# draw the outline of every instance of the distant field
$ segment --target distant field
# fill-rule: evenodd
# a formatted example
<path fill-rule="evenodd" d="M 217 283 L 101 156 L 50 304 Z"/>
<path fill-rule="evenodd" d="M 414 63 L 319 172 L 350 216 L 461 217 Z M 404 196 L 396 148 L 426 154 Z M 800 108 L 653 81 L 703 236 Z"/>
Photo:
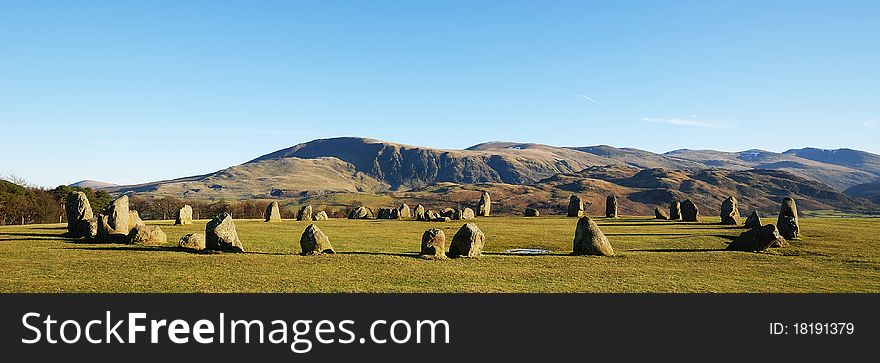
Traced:
<path fill-rule="evenodd" d="M 313 257 L 298 256 L 300 235 L 308 223 L 288 220 L 272 224 L 251 220 L 235 221 L 247 254 L 197 254 L 175 251 L 178 238 L 187 233 L 204 232 L 205 220 L 190 226 L 173 226 L 171 221 L 147 222 L 161 226 L 170 239 L 167 248 L 112 244 L 92 244 L 63 238 L 64 225 L 0 226 L 0 291 L 5 292 L 880 292 L 880 218 L 802 218 L 802 238 L 790 247 L 762 253 L 724 252 L 725 243 L 744 230 L 715 224 L 717 218 L 698 223 L 657 221 L 643 217 L 628 217 L 617 220 L 597 219 L 618 255 L 608 258 L 569 256 L 576 218 L 550 217 L 542 218 L 494 217 L 475 220 L 487 237 L 486 254 L 480 259 L 429 261 L 416 258 L 422 232 L 429 227 L 443 228 L 449 240 L 463 222 L 441 223 L 381 220 L 333 220 L 316 222 L 331 239 L 338 254 Z M 552 250 L 550 255 L 522 256 L 503 253 L 512 248 L 536 248 Z"/>

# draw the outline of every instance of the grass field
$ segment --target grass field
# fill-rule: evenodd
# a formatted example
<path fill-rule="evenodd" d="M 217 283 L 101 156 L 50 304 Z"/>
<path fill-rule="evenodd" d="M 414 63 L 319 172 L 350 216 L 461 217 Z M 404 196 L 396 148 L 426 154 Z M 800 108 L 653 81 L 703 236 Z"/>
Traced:
<path fill-rule="evenodd" d="M 790 247 L 761 253 L 723 252 L 726 242 L 744 230 L 715 224 L 717 218 L 698 223 L 658 221 L 642 217 L 629 217 L 616 220 L 597 219 L 618 254 L 614 257 L 569 256 L 576 218 L 550 217 L 545 218 L 494 217 L 475 220 L 488 238 L 483 258 L 430 261 L 417 258 L 421 235 L 426 228 L 444 228 L 448 241 L 463 222 L 441 223 L 381 220 L 333 220 L 316 222 L 331 239 L 337 255 L 299 257 L 299 237 L 307 223 L 288 220 L 272 224 L 251 220 L 235 221 L 247 254 L 198 254 L 176 251 L 177 240 L 186 233 L 204 232 L 205 220 L 190 226 L 173 226 L 171 221 L 154 221 L 168 234 L 168 247 L 86 243 L 63 238 L 64 225 L 0 226 L 0 291 L 5 292 L 880 292 L 880 218 L 802 218 L 802 238 Z M 526 256 L 505 254 L 506 249 L 533 248 L 553 250 L 549 255 Z"/>

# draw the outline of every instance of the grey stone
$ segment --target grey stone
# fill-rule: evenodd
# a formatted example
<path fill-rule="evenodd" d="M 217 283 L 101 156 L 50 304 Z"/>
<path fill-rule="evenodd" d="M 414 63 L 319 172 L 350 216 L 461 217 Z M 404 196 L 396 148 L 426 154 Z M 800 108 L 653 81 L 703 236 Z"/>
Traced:
<path fill-rule="evenodd" d="M 315 221 L 321 221 L 328 220 L 329 218 L 326 212 L 322 210 L 315 213 L 314 218 Z"/>
<path fill-rule="evenodd" d="M 335 253 L 328 237 L 314 224 L 310 224 L 302 234 L 300 239 L 301 255 L 307 255 L 331 254 Z"/>
<path fill-rule="evenodd" d="M 537 209 L 533 208 L 526 208 L 524 212 L 524 216 L 527 217 L 537 217 L 541 214 L 540 213 Z"/>
<path fill-rule="evenodd" d="M 491 216 L 491 204 L 492 204 L 490 195 L 487 191 L 483 191 L 481 198 L 478 204 L 478 216 Z"/>
<path fill-rule="evenodd" d="M 667 212 L 663 209 L 659 207 L 656 207 L 654 213 L 655 211 L 655 219 L 667 220 L 670 219 L 670 218 Z"/>
<path fill-rule="evenodd" d="M 205 234 L 195 233 L 193 234 L 188 234 L 184 236 L 179 240 L 178 245 L 181 248 L 196 251 L 201 251 L 206 249 L 206 239 Z"/>
<path fill-rule="evenodd" d="M 314 219 L 313 216 L 313 209 L 311 205 L 308 205 L 301 207 L 297 213 L 296 218 L 299 221 L 311 221 Z"/>
<path fill-rule="evenodd" d="M 721 219 L 721 224 L 728 225 L 740 225 L 740 215 L 738 209 L 738 203 L 735 197 L 731 196 L 722 202 L 720 215 Z"/>
<path fill-rule="evenodd" d="M 793 240 L 798 239 L 799 233 L 799 223 L 798 212 L 795 200 L 790 197 L 784 198 L 780 209 L 777 225 L 780 235 L 787 240 Z"/>
<path fill-rule="evenodd" d="M 193 211 L 192 207 L 188 205 L 184 205 L 183 207 L 179 209 L 175 221 L 175 225 L 191 225 L 193 222 Z"/>
<path fill-rule="evenodd" d="M 583 216 L 584 210 L 584 204 L 580 197 L 573 194 L 570 198 L 569 204 L 567 210 L 567 217 L 579 217 Z"/>
<path fill-rule="evenodd" d="M 614 252 L 612 247 L 606 236 L 602 232 L 594 221 L 588 217 L 581 217 L 578 221 L 573 242 L 573 255 L 586 255 L 609 256 L 613 256 Z"/>
<path fill-rule="evenodd" d="M 733 241 L 727 246 L 727 250 L 738 251 L 762 251 L 772 247 L 785 247 L 787 244 L 778 231 L 777 227 L 772 224 L 768 224 L 763 226 L 753 228 L 740 234 L 738 238 Z"/>
<path fill-rule="evenodd" d="M 445 234 L 442 230 L 433 228 L 425 231 L 422 237 L 420 254 L 423 258 L 430 259 L 445 259 L 446 241 Z"/>
<path fill-rule="evenodd" d="M 681 217 L 683 221 L 693 222 L 697 222 L 699 219 L 699 209 L 690 199 L 686 199 L 685 201 L 681 203 Z"/>
<path fill-rule="evenodd" d="M 485 236 L 475 223 L 466 223 L 460 228 L 454 236 L 451 242 L 450 249 L 448 253 L 448 257 L 480 257 L 485 244 Z"/>
<path fill-rule="evenodd" d="M 760 227 L 763 225 L 759 215 L 757 211 L 753 211 L 746 220 L 744 226 L 748 228 L 753 228 Z"/>
<path fill-rule="evenodd" d="M 167 235 L 157 226 L 136 225 L 129 234 L 129 242 L 133 244 L 149 246 L 161 246 L 167 244 Z"/>
<path fill-rule="evenodd" d="M 606 210 L 605 214 L 606 218 L 618 218 L 618 198 L 614 195 L 609 195 L 606 199 Z"/>
<path fill-rule="evenodd" d="M 273 201 L 266 207 L 265 218 L 265 222 L 279 222 L 282 220 L 278 201 Z"/>
<path fill-rule="evenodd" d="M 680 202 L 676 201 L 674 201 L 670 203 L 669 212 L 669 219 L 672 220 L 680 220 L 682 219 L 681 214 L 681 206 Z"/>
<path fill-rule="evenodd" d="M 228 213 L 223 213 L 210 220 L 206 226 L 206 249 L 211 250 L 234 252 L 244 252 L 244 249 L 237 233 L 232 216 Z"/>

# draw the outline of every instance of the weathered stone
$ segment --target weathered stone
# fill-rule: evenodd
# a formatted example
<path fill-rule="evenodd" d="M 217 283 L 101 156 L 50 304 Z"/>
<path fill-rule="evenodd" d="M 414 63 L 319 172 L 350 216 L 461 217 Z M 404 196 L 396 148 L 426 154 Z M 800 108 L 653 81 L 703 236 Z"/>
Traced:
<path fill-rule="evenodd" d="M 699 218 L 699 209 L 690 199 L 686 199 L 685 201 L 681 203 L 681 217 L 683 221 L 693 222 L 697 222 Z"/>
<path fill-rule="evenodd" d="M 236 230 L 232 216 L 225 212 L 210 220 L 206 226 L 206 249 L 233 252 L 245 252 Z"/>
<path fill-rule="evenodd" d="M 451 219 L 458 220 L 467 220 L 474 219 L 475 215 L 474 211 L 470 208 L 464 208 L 462 209 L 456 210 L 456 211 L 453 218 Z"/>
<path fill-rule="evenodd" d="M 72 191 L 66 196 L 65 205 L 65 212 L 67 220 L 67 229 L 69 234 L 74 237 L 87 237 L 83 231 L 89 231 L 90 225 L 88 221 L 95 218 L 89 202 L 85 193 L 77 191 Z"/>
<path fill-rule="evenodd" d="M 413 212 L 413 216 L 416 220 L 421 221 L 427 220 L 426 216 L 425 215 L 425 208 L 420 204 L 418 204 L 415 208 Z"/>
<path fill-rule="evenodd" d="M 326 212 L 322 210 L 315 213 L 314 218 L 315 221 L 321 221 L 328 220 L 329 218 Z"/>
<path fill-rule="evenodd" d="M 313 209 L 311 205 L 308 205 L 301 207 L 297 213 L 296 218 L 299 221 L 311 221 L 314 219 L 313 214 Z"/>
<path fill-rule="evenodd" d="M 681 220 L 681 206 L 680 202 L 676 201 L 674 201 L 670 203 L 669 212 L 669 219 L 672 220 Z"/>
<path fill-rule="evenodd" d="M 348 217 L 350 219 L 371 219 L 372 215 L 371 211 L 367 208 L 363 206 L 362 206 L 354 208 L 349 214 Z"/>
<path fill-rule="evenodd" d="M 762 251 L 772 247 L 785 247 L 787 244 L 778 231 L 777 227 L 772 224 L 762 226 L 753 228 L 740 234 L 738 238 L 733 241 L 727 246 L 727 250 L 738 251 Z"/>
<path fill-rule="evenodd" d="M 157 226 L 136 225 L 129 234 L 129 242 L 133 244 L 149 246 L 159 246 L 167 244 L 167 235 Z"/>
<path fill-rule="evenodd" d="M 448 256 L 451 257 L 480 257 L 485 243 L 485 236 L 475 223 L 466 223 L 459 229 L 452 239 Z"/>
<path fill-rule="evenodd" d="M 179 241 L 178 245 L 180 248 L 197 251 L 201 251 L 206 249 L 206 239 L 205 234 L 195 233 L 193 234 L 188 234 L 182 237 Z"/>
<path fill-rule="evenodd" d="M 567 210 L 567 217 L 579 217 L 583 216 L 584 208 L 584 204 L 580 197 L 575 195 L 571 195 L 569 203 Z"/>
<path fill-rule="evenodd" d="M 184 205 L 183 207 L 179 209 L 175 221 L 175 225 L 191 225 L 193 222 L 193 211 L 192 207 L 188 205 Z"/>
<path fill-rule="evenodd" d="M 605 214 L 606 218 L 618 218 L 618 198 L 614 195 L 609 195 L 606 199 L 606 210 Z"/>
<path fill-rule="evenodd" d="M 129 213 L 129 228 L 133 229 L 138 226 L 145 226 L 145 224 L 143 220 L 139 217 L 139 215 L 138 211 L 134 210 L 130 210 Z"/>
<path fill-rule="evenodd" d="M 429 221 L 433 221 L 439 218 L 442 218 L 439 213 L 436 212 L 432 210 L 427 210 L 425 213 L 425 219 L 423 220 Z"/>
<path fill-rule="evenodd" d="M 524 212 L 524 216 L 529 217 L 537 217 L 541 214 L 540 213 L 537 209 L 533 208 L 526 208 Z"/>
<path fill-rule="evenodd" d="M 432 219 L 431 220 L 431 221 L 436 222 L 450 222 L 452 218 L 440 216 L 439 217 Z"/>
<path fill-rule="evenodd" d="M 798 212 L 795 200 L 789 197 L 784 198 L 780 210 L 777 225 L 780 235 L 787 240 L 793 240 L 798 238 L 799 234 L 799 223 Z"/>
<path fill-rule="evenodd" d="M 481 196 L 481 198 L 478 204 L 478 216 L 491 216 L 491 203 L 492 205 L 490 194 L 486 191 L 484 191 Z"/>
<path fill-rule="evenodd" d="M 267 207 L 265 213 L 264 218 L 265 216 L 265 222 L 279 222 L 282 220 L 278 201 L 272 201 Z"/>
<path fill-rule="evenodd" d="M 442 230 L 433 228 L 425 231 L 422 237 L 420 254 L 423 258 L 430 259 L 445 259 L 446 241 L 445 234 Z"/>
<path fill-rule="evenodd" d="M 301 255 L 307 255 L 331 254 L 335 253 L 328 237 L 314 224 L 310 224 L 302 234 L 300 239 Z"/>
<path fill-rule="evenodd" d="M 588 217 L 582 217 L 578 221 L 573 242 L 573 255 L 586 255 L 609 256 L 613 256 L 614 252 L 612 247 L 606 236 L 602 232 L 594 221 Z"/>
<path fill-rule="evenodd" d="M 744 226 L 748 228 L 753 228 L 760 227 L 762 226 L 762 222 L 759 215 L 757 211 L 753 211 L 746 220 Z"/>
<path fill-rule="evenodd" d="M 412 218 L 412 215 L 410 207 L 408 205 L 404 203 L 398 209 L 399 218 L 402 219 L 408 219 Z"/>
<path fill-rule="evenodd" d="M 107 216 L 106 225 L 108 228 L 108 234 L 118 234 L 127 235 L 131 229 L 129 223 L 131 219 L 131 216 L 129 212 L 129 199 L 127 195 L 123 195 L 112 202 L 112 204 L 107 208 L 103 214 Z"/>
<path fill-rule="evenodd" d="M 439 212 L 440 216 L 445 217 L 447 217 L 451 219 L 455 217 L 456 210 L 452 208 L 444 208 Z"/>
<path fill-rule="evenodd" d="M 738 209 L 738 205 L 736 197 L 731 196 L 724 201 L 721 206 L 721 211 L 720 215 L 721 219 L 721 224 L 728 225 L 740 225 L 740 215 Z"/>
<path fill-rule="evenodd" d="M 655 211 L 655 219 L 667 220 L 670 219 L 670 218 L 667 212 L 663 209 L 659 207 L 656 207 L 654 213 Z"/>
<path fill-rule="evenodd" d="M 399 210 L 395 208 L 380 208 L 378 213 L 377 215 L 377 219 L 400 219 Z"/>

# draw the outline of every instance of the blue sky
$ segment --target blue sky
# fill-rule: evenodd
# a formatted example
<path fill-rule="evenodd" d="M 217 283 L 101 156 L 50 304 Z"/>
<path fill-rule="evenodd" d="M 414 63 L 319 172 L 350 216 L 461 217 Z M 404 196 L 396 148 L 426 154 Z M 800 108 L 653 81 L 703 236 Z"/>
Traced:
<path fill-rule="evenodd" d="M 300 142 L 322 137 L 361 136 L 440 148 L 461 148 L 492 140 L 533 142 L 564 146 L 609 145 L 663 152 L 684 147 L 735 151 L 756 148 L 777 151 L 808 146 L 828 148 L 848 147 L 880 153 L 880 3 L 873 1 L 176 1 L 0 1 L 0 153 L 0 174 L 15 174 L 45 187 L 89 178 L 118 183 L 142 182 L 212 172 Z"/>

